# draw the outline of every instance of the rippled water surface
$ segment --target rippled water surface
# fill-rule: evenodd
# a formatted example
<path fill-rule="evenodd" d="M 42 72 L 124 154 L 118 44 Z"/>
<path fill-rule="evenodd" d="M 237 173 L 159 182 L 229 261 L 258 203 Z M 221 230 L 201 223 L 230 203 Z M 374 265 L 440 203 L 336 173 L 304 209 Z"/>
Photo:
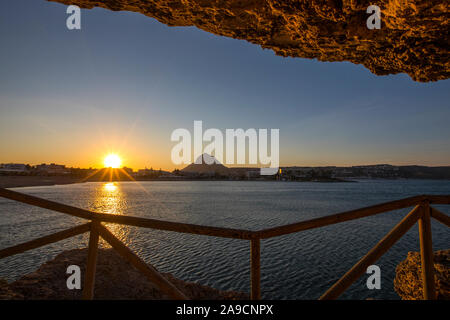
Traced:
<path fill-rule="evenodd" d="M 283 182 L 219 181 L 195 181 L 123 183 L 91 183 L 57 186 L 18 188 L 13 190 L 95 211 L 116 214 L 121 214 L 206 225 L 256 230 L 300 221 L 419 194 L 450 194 L 450 181 L 438 181 L 398 180 L 394 181 L 368 180 L 355 183 L 305 183 Z M 400 210 L 362 219 L 261 241 L 262 297 L 269 299 L 316 299 L 387 233 L 409 210 Z M 221 289 L 249 291 L 249 242 L 244 240 L 223 239 L 212 237 L 191 235 L 114 225 L 107 225 L 113 232 L 143 258 L 162 271 L 169 272 L 185 280 L 194 281 Z M 83 222 L 83 220 L 43 209 L 33 207 L 0 198 L 0 249 L 61 230 Z M 418 251 L 418 227 L 414 226 L 392 249 L 377 262 L 382 272 L 381 290 L 367 290 L 365 275 L 341 297 L 357 299 L 398 299 L 392 285 L 396 265 L 405 258 L 408 251 Z M 61 250 L 87 246 L 87 235 L 82 235 L 15 256 L 0 260 L 0 277 L 12 280 L 34 270 L 42 263 L 58 254 Z M 450 248 L 450 233 L 439 223 L 433 222 L 432 228 L 434 250 Z M 450 208 L 436 206 L 448 214 Z"/>

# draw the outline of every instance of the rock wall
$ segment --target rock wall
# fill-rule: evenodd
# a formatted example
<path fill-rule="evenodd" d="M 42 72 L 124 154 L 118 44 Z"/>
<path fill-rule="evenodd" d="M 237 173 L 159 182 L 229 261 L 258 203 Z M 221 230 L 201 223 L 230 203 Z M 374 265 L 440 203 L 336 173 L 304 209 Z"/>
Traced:
<path fill-rule="evenodd" d="M 306 58 L 315 58 L 321 61 L 347 61 L 363 65 L 376 75 L 406 73 L 416 81 L 434 81 L 448 78 L 450 74 L 449 43 L 450 2 L 446 0 L 48 0 L 68 4 L 74 4 L 84 8 L 101 7 L 116 11 L 135 11 L 156 19 L 170 26 L 195 26 L 205 31 L 224 36 L 248 41 L 274 51 L 277 55 Z M 366 12 L 369 5 L 378 5 L 381 9 L 381 29 L 369 30 L 365 24 L 369 16 Z"/>
<path fill-rule="evenodd" d="M 394 280 L 394 289 L 403 300 L 423 300 L 423 293 L 421 263 L 420 253 L 416 252 L 409 252 L 407 258 L 398 265 L 396 269 L 396 276 Z M 450 249 L 447 250 L 437 251 L 434 254 L 435 283 L 438 299 L 446 300 L 450 300 Z"/>

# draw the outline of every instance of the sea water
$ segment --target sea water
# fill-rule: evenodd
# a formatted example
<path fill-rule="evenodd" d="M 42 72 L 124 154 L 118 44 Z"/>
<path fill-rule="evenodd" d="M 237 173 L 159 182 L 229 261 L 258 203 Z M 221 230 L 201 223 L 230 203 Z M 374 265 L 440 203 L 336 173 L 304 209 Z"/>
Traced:
<path fill-rule="evenodd" d="M 334 183 L 255 181 L 160 181 L 108 183 L 95 183 L 19 188 L 13 190 L 99 212 L 135 216 L 211 226 L 256 230 L 292 223 L 420 194 L 450 194 L 450 182 L 427 180 L 362 180 L 355 183 Z M 323 293 L 399 222 L 409 209 L 405 209 L 261 241 L 261 283 L 262 297 L 269 299 L 316 299 Z M 182 279 L 221 289 L 249 292 L 250 282 L 250 246 L 248 241 L 187 234 L 108 224 L 111 231 L 142 258 L 162 272 L 169 272 Z M 81 219 L 0 198 L 0 249 L 84 223 Z M 369 290 L 365 284 L 369 275 L 364 275 L 341 296 L 345 299 L 399 299 L 393 288 L 396 265 L 407 256 L 408 251 L 419 251 L 418 227 L 416 225 L 376 263 L 381 268 L 381 290 Z M 44 262 L 54 257 L 63 250 L 85 247 L 89 241 L 86 234 L 0 260 L 0 277 L 11 281 L 37 269 Z M 432 226 L 434 250 L 450 248 L 450 231 L 434 220 Z M 448 215 L 450 207 L 435 206 Z M 64 282 L 67 275 L 61 275 Z"/>

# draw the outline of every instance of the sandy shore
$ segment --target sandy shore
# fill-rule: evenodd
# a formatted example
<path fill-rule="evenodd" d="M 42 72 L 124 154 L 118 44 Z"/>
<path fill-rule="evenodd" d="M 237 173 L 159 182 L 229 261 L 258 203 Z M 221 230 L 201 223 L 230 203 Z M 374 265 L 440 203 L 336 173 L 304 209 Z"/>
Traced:
<path fill-rule="evenodd" d="M 38 186 L 46 186 L 51 185 L 66 184 L 77 183 L 81 179 L 71 177 L 57 176 L 0 176 L 0 188 L 13 188 L 17 187 Z"/>

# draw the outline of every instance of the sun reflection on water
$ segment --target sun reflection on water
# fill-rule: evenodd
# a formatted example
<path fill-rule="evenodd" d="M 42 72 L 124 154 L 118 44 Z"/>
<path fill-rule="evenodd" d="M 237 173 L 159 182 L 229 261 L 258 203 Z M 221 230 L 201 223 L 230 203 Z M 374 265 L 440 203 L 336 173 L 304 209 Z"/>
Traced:
<path fill-rule="evenodd" d="M 110 214 L 123 215 L 125 210 L 127 207 L 127 202 L 126 197 L 121 188 L 120 183 L 112 182 L 100 184 L 95 194 L 94 204 L 92 210 L 97 212 Z M 125 244 L 129 244 L 130 242 L 129 235 L 130 231 L 130 227 L 128 226 L 110 223 L 103 224 L 120 240 Z M 105 241 L 101 241 L 103 246 L 110 247 Z"/>
<path fill-rule="evenodd" d="M 103 189 L 106 191 L 111 192 L 115 192 L 118 188 L 116 183 L 112 182 L 108 183 L 106 183 L 103 185 Z"/>

